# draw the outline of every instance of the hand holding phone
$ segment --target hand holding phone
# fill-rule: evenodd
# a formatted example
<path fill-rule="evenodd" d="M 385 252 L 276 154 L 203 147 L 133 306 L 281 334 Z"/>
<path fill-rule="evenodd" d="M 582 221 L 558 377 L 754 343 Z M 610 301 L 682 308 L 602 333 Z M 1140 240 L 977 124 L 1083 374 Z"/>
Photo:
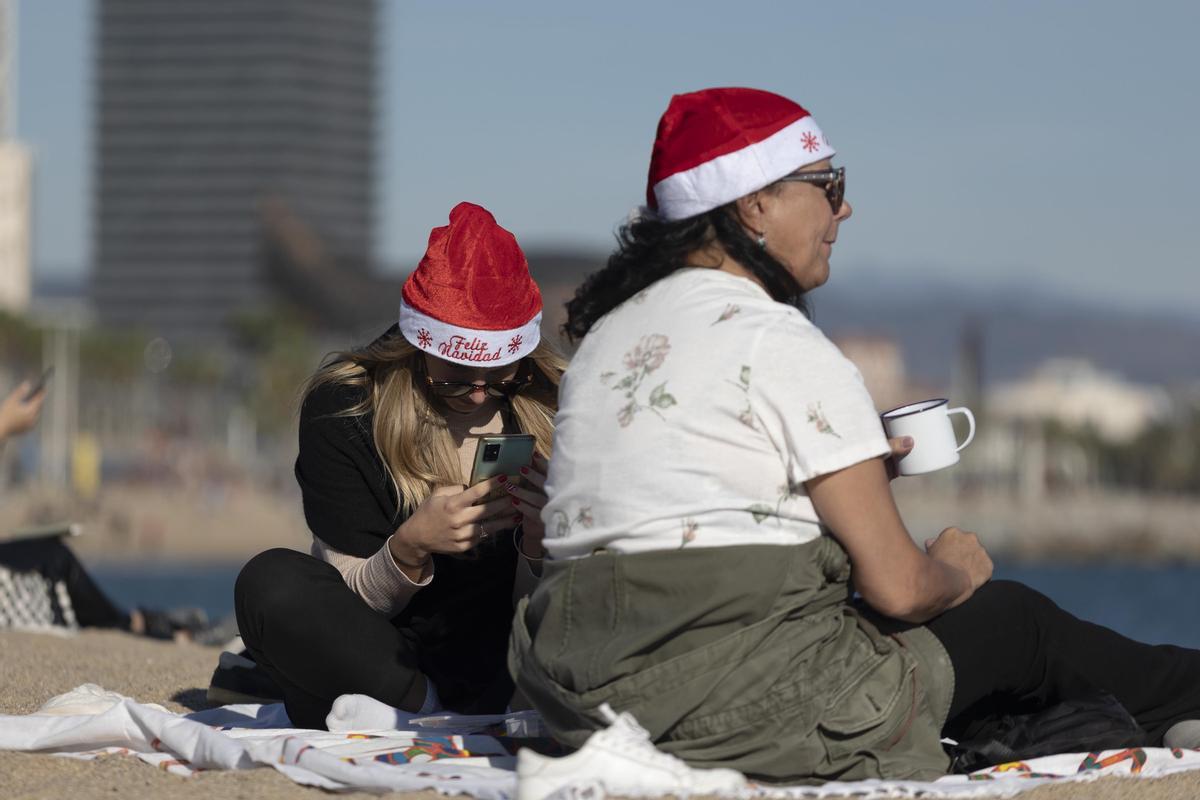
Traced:
<path fill-rule="evenodd" d="M 25 433 L 36 425 L 43 405 L 45 383 L 52 370 L 47 370 L 39 381 L 31 387 L 25 382 L 9 393 L 0 404 L 0 442 L 10 436 Z"/>
<path fill-rule="evenodd" d="M 45 369 L 39 377 L 26 392 L 23 399 L 28 402 L 44 390 L 55 369 L 53 364 Z"/>
<path fill-rule="evenodd" d="M 542 543 L 546 532 L 540 515 L 548 499 L 544 489 L 548 467 L 547 461 L 535 452 L 530 465 L 520 469 L 523 486 L 519 486 L 514 482 L 506 483 L 504 487 L 512 499 L 513 506 L 520 513 L 522 528 L 517 544 L 519 553 L 533 562 L 541 561 L 545 554 Z M 536 568 L 535 573 L 540 574 Z"/>
<path fill-rule="evenodd" d="M 490 536 L 512 525 L 514 515 L 510 502 L 505 496 L 487 502 L 487 496 L 498 489 L 501 483 L 500 478 L 492 478 L 464 490 L 459 486 L 438 488 L 402 523 L 389 540 L 389 548 L 397 563 L 412 568 L 422 567 L 433 553 L 460 554 L 468 551 Z"/>

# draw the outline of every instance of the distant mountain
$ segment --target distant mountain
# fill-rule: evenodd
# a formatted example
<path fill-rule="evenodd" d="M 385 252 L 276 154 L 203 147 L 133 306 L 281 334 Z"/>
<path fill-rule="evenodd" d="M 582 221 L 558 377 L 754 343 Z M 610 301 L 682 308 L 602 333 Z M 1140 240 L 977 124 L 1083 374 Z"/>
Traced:
<path fill-rule="evenodd" d="M 982 378 L 986 384 L 1021 377 L 1050 357 L 1081 357 L 1136 382 L 1170 385 L 1200 381 L 1200 319 L 1112 310 L 1051 293 L 1032 294 L 1024 288 L 953 285 L 938 279 L 898 280 L 895 271 L 847 270 L 835 282 L 813 293 L 810 300 L 814 320 L 830 335 L 871 334 L 893 338 L 900 344 L 910 376 L 925 384 L 948 385 L 964 330 L 974 325 L 982 340 Z M 553 307 L 567 300 L 586 274 L 601 266 L 605 255 L 582 252 L 530 250 L 529 257 L 535 276 L 544 289 L 548 319 L 562 320 L 562 309 Z"/>
<path fill-rule="evenodd" d="M 1200 320 L 1169 314 L 1154 315 L 1105 308 L 1050 293 L 1031 294 L 1026 290 L 997 287 L 947 286 L 944 282 L 922 281 L 899 286 L 869 275 L 842 281 L 814 292 L 811 300 L 814 320 L 831 336 L 866 333 L 889 336 L 901 344 L 909 374 L 925 381 L 943 385 L 949 381 L 962 336 L 973 325 L 982 339 L 982 376 L 985 384 L 1020 377 L 1050 357 L 1081 357 L 1135 382 L 1171 385 L 1200 382 Z"/>
<path fill-rule="evenodd" d="M 1136 382 L 1170 385 L 1200 382 L 1200 318 L 1113 310 L 1048 292 L 1033 294 L 1021 288 L 956 285 L 935 279 L 898 280 L 896 271 L 850 270 L 841 271 L 831 284 L 816 291 L 810 298 L 814 321 L 832 336 L 867 334 L 891 337 L 901 345 L 910 377 L 931 385 L 948 384 L 964 331 L 972 324 L 982 337 L 982 376 L 985 384 L 1020 377 L 1050 357 L 1081 357 Z M 546 304 L 547 330 L 556 330 L 564 318 L 563 305 L 586 275 L 602 266 L 606 254 L 564 249 L 529 249 L 531 269 L 542 288 Z M 77 296 L 87 293 L 86 281 L 78 277 L 38 279 L 34 292 L 41 296 Z"/>
<path fill-rule="evenodd" d="M 76 271 L 59 270 L 51 271 L 40 267 L 33 275 L 33 296 L 39 298 L 54 298 L 85 299 L 88 291 L 88 280 L 86 275 Z"/>

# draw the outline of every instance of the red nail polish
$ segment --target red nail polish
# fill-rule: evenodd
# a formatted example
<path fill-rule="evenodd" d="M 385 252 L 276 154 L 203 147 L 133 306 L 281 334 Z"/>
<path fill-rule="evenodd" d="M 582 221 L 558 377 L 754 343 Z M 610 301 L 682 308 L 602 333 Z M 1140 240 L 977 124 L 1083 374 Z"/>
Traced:
<path fill-rule="evenodd" d="M 521 466 L 520 471 L 523 475 L 527 475 L 530 471 L 528 467 L 522 467 Z"/>
<path fill-rule="evenodd" d="M 511 501 L 513 506 L 519 506 L 520 502 L 517 498 L 513 497 Z"/>
<path fill-rule="evenodd" d="M 513 520 L 515 522 L 519 522 L 523 519 L 523 515 L 518 513 L 518 514 L 514 515 Z"/>
<path fill-rule="evenodd" d="M 498 476 L 498 478 L 499 482 L 503 484 L 507 482 L 507 476 L 503 474 L 502 474 Z"/>

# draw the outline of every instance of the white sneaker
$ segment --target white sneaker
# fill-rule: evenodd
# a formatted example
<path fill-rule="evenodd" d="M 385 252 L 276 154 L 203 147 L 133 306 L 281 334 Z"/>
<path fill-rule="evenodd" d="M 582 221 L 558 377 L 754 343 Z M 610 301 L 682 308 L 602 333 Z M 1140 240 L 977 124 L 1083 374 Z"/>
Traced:
<path fill-rule="evenodd" d="M 746 788 L 746 780 L 739 772 L 729 769 L 694 769 L 678 758 L 655 749 L 649 735 L 629 713 L 616 714 L 606 703 L 599 708 L 609 722 L 609 727 L 593 733 L 580 750 L 561 758 L 544 757 L 527 749 L 520 750 L 517 759 L 518 786 L 516 800 L 542 800 L 558 790 L 570 787 L 567 796 L 598 795 L 645 796 L 669 794 L 681 797 L 697 794 L 726 794 Z"/>

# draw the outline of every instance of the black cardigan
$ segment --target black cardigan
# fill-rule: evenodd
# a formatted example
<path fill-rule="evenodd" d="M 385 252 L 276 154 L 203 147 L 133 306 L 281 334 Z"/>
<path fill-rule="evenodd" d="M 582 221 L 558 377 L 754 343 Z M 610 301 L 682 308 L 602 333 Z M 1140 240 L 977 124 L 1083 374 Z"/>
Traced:
<path fill-rule="evenodd" d="M 513 691 L 506 669 L 507 644 L 512 620 L 512 591 L 517 558 L 511 535 L 499 534 L 487 543 L 462 557 L 434 554 L 434 581 L 419 591 L 392 621 L 416 650 L 422 672 L 434 681 L 443 704 L 456 711 L 482 713 L 503 711 Z M 302 492 L 304 513 L 311 532 L 327 545 L 353 556 L 366 558 L 375 554 L 404 520 L 390 478 L 374 446 L 371 413 L 356 417 L 334 416 L 358 402 L 363 390 L 328 383 L 309 393 L 302 406 L 299 429 L 299 453 L 294 470 Z"/>

